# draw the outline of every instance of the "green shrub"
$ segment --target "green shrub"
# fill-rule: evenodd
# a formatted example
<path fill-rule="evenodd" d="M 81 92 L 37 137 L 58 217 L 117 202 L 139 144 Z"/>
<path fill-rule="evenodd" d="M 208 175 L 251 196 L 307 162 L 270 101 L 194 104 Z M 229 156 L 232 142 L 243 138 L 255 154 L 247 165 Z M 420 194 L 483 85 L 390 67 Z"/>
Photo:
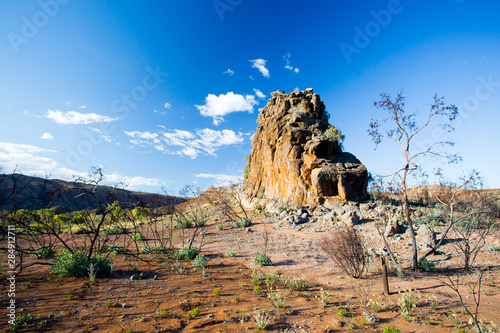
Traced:
<path fill-rule="evenodd" d="M 423 260 L 418 263 L 419 267 L 419 268 L 426 272 L 435 272 L 436 270 L 435 265 L 436 267 L 436 263 L 431 261 L 429 261 L 426 259 Z"/>
<path fill-rule="evenodd" d="M 346 316 L 348 311 L 346 310 L 348 309 L 341 308 L 343 309 L 339 309 L 337 313 L 336 312 L 337 316 L 341 317 L 345 317 Z"/>
<path fill-rule="evenodd" d="M 242 218 L 242 219 L 238 221 L 234 221 L 233 224 L 233 228 L 242 228 L 247 227 L 251 225 L 251 219 L 247 218 Z"/>
<path fill-rule="evenodd" d="M 272 261 L 271 260 L 267 255 L 257 252 L 256 252 L 253 254 L 254 258 L 254 263 L 261 266 L 270 266 L 272 265 Z"/>
<path fill-rule="evenodd" d="M 192 317 L 196 317 L 197 316 L 201 313 L 201 309 L 199 307 L 195 307 L 191 312 Z"/>
<path fill-rule="evenodd" d="M 185 247 L 180 249 L 173 254 L 174 259 L 181 259 L 181 260 L 185 259 L 189 259 L 194 260 L 199 253 L 199 248 L 192 246 L 187 246 Z"/>
<path fill-rule="evenodd" d="M 324 132 L 324 136 L 334 141 L 336 141 L 340 144 L 344 143 L 345 135 L 342 134 L 342 132 L 333 126 L 331 126 Z"/>
<path fill-rule="evenodd" d="M 93 264 L 96 270 L 97 274 L 111 274 L 111 267 L 109 258 L 99 255 L 92 256 L 89 261 L 87 254 L 80 252 L 71 253 L 66 249 L 62 249 L 56 256 L 54 264 L 50 268 L 49 270 L 62 276 L 83 277 L 87 277 L 87 269 L 91 263 Z"/>
<path fill-rule="evenodd" d="M 220 231 L 224 230 L 223 229 L 223 224 L 222 223 L 218 223 L 216 226 L 216 229 Z"/>
<path fill-rule="evenodd" d="M 127 233 L 128 230 L 126 228 L 120 227 L 114 227 L 107 229 L 103 230 L 103 233 L 106 235 L 114 235 L 123 234 Z"/>
<path fill-rule="evenodd" d="M 383 329 L 383 333 L 400 333 L 400 330 L 393 325 L 385 325 Z"/>
<path fill-rule="evenodd" d="M 53 248 L 48 247 L 44 246 L 37 246 L 35 250 L 33 251 L 31 251 L 31 253 L 33 257 L 47 259 L 54 256 L 56 253 Z"/>
<path fill-rule="evenodd" d="M 193 222 L 190 220 L 180 220 L 179 222 L 178 220 L 175 227 L 179 229 L 184 229 L 193 227 Z"/>
<path fill-rule="evenodd" d="M 290 279 L 284 276 L 282 276 L 281 280 L 284 286 L 285 285 L 289 290 L 294 291 L 306 291 L 308 290 L 310 285 L 308 279 L 303 277 L 304 278 L 298 278 L 294 277 L 293 279 Z"/>
<path fill-rule="evenodd" d="M 234 257 L 236 256 L 236 252 L 232 251 L 227 251 L 223 254 L 227 257 Z"/>
<path fill-rule="evenodd" d="M 145 239 L 145 237 L 142 233 L 138 232 L 140 233 L 135 233 L 131 235 L 132 240 L 136 241 L 140 241 Z"/>
<path fill-rule="evenodd" d="M 213 291 L 213 295 L 216 296 L 220 296 L 221 295 L 221 291 L 218 289 L 214 289 Z"/>
<path fill-rule="evenodd" d="M 198 267 L 202 268 L 206 267 L 208 261 L 207 257 L 206 257 L 202 255 L 199 255 L 193 260 L 192 264 Z"/>
<path fill-rule="evenodd" d="M 165 254 L 169 252 L 169 249 L 164 246 L 163 244 L 159 244 L 156 246 L 152 247 L 148 245 L 144 244 L 142 246 L 141 244 L 140 250 L 145 253 L 161 253 Z"/>

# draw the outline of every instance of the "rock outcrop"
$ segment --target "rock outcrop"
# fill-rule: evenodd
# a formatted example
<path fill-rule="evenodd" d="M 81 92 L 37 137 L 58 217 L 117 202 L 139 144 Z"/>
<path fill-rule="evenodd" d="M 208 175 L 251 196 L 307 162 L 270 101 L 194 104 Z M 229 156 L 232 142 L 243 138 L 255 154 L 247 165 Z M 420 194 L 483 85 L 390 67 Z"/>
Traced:
<path fill-rule="evenodd" d="M 251 152 L 245 172 L 244 191 L 250 201 L 260 199 L 277 200 L 287 204 L 304 206 L 308 205 L 317 206 L 332 201 L 361 201 L 366 198 L 367 170 L 355 156 L 342 150 L 340 143 L 342 136 L 328 121 L 328 116 L 323 101 L 311 88 L 304 91 L 296 91 L 286 94 L 282 91 L 274 92 L 259 116 L 257 130 L 252 142 Z"/>

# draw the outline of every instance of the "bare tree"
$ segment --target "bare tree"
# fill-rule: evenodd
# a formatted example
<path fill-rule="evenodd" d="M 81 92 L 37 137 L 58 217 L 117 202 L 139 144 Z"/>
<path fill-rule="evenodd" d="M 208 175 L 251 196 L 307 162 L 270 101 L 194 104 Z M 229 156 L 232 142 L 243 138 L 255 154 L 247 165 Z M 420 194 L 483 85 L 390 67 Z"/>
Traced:
<path fill-rule="evenodd" d="M 474 304 L 472 309 L 464 300 L 464 293 L 461 287 L 462 274 L 457 274 L 452 277 L 446 275 L 446 279 L 441 278 L 439 281 L 446 285 L 456 293 L 463 308 L 472 319 L 476 328 L 479 333 L 483 332 L 487 332 L 482 326 L 479 317 L 479 310 L 481 299 L 481 294 L 482 282 L 484 275 L 484 271 L 480 270 L 476 270 L 474 274 L 467 276 L 469 281 L 463 283 L 467 288 L 472 297 Z"/>
<path fill-rule="evenodd" d="M 454 105 L 446 105 L 443 97 L 434 96 L 434 100 L 427 114 L 424 118 L 423 122 L 418 122 L 419 114 L 418 110 L 409 114 L 405 109 L 405 96 L 401 90 L 393 100 L 389 94 L 381 93 L 381 100 L 374 103 L 374 106 L 386 113 L 387 117 L 377 120 L 372 120 L 368 132 L 377 146 L 385 139 L 395 140 L 403 152 L 405 164 L 393 174 L 400 176 L 402 186 L 404 218 L 410 230 L 413 255 L 412 262 L 414 271 L 418 269 L 418 258 L 416 238 L 410 214 L 407 187 L 407 176 L 418 167 L 417 162 L 422 158 L 428 156 L 437 156 L 452 162 L 459 159 L 458 155 L 454 155 L 439 150 L 440 147 L 449 146 L 453 146 L 453 142 L 447 141 L 436 141 L 429 144 L 425 147 L 418 147 L 417 152 L 414 148 L 415 138 L 427 128 L 433 126 L 437 126 L 451 132 L 454 128 L 449 124 L 455 119 L 458 114 L 458 108 Z"/>
<path fill-rule="evenodd" d="M 436 245 L 420 258 L 421 262 L 436 251 L 450 235 L 456 238 L 452 244 L 462 257 L 464 264 L 463 269 L 468 271 L 478 253 L 485 244 L 485 238 L 498 222 L 495 218 L 495 206 L 488 198 L 486 194 L 481 193 L 482 183 L 479 173 L 473 170 L 470 174 L 462 178 L 459 186 L 452 183 L 446 184 L 442 182 L 440 186 L 431 191 L 431 195 L 445 210 L 443 217 L 447 224 L 445 229 Z"/>

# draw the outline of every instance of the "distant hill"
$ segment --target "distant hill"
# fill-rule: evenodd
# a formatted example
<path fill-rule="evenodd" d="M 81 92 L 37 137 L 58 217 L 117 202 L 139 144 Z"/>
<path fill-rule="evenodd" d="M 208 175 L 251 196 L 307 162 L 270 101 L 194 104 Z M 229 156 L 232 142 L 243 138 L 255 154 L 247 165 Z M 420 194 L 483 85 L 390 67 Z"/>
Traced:
<path fill-rule="evenodd" d="M 56 207 L 61 211 L 73 211 L 85 209 L 94 209 L 98 208 L 98 203 L 103 204 L 113 203 L 116 200 L 125 206 L 134 206 L 138 205 L 146 207 L 159 207 L 167 205 L 174 205 L 186 202 L 186 198 L 173 196 L 131 191 L 110 186 L 100 185 L 96 187 L 92 185 L 82 183 L 65 181 L 57 179 L 47 179 L 19 174 L 0 174 L 0 210 L 7 209 L 36 209 Z M 84 192 L 91 192 L 94 190 L 96 201 L 92 195 Z"/>

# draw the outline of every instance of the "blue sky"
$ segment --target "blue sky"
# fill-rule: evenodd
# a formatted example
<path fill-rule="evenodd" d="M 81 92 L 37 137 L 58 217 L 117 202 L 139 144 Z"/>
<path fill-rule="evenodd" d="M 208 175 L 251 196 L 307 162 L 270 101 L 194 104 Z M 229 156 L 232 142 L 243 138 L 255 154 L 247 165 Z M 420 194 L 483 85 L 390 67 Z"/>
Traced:
<path fill-rule="evenodd" d="M 464 170 L 477 169 L 484 177 L 488 188 L 500 188 L 498 144 L 500 137 L 497 127 L 500 122 L 500 3 L 496 1 L 447 0 L 333 1 L 259 1 L 237 0 L 196 1 L 85 1 L 67 0 L 11 1 L 0 2 L 0 162 L 3 172 L 10 172 L 16 167 L 25 174 L 67 179 L 83 174 L 95 165 L 103 166 L 107 183 L 124 182 L 131 189 L 157 192 L 163 189 L 175 194 L 186 184 L 196 184 L 202 188 L 240 179 L 246 164 L 242 158 L 250 152 L 251 138 L 255 132 L 258 109 L 264 107 L 271 91 L 313 88 L 325 102 L 332 123 L 346 135 L 344 148 L 358 157 L 372 173 L 387 174 L 396 170 L 401 161 L 401 153 L 394 143 L 381 144 L 376 150 L 367 133 L 371 118 L 383 116 L 372 105 L 383 91 L 394 95 L 404 87 L 408 110 L 427 111 L 435 93 L 462 110 L 454 133 L 424 132 L 416 147 L 436 138 L 456 141 L 452 151 L 462 155 L 463 163 L 453 166 L 441 165 L 439 161 L 424 161 L 428 168 L 443 166 L 447 177 L 456 179 Z"/>

